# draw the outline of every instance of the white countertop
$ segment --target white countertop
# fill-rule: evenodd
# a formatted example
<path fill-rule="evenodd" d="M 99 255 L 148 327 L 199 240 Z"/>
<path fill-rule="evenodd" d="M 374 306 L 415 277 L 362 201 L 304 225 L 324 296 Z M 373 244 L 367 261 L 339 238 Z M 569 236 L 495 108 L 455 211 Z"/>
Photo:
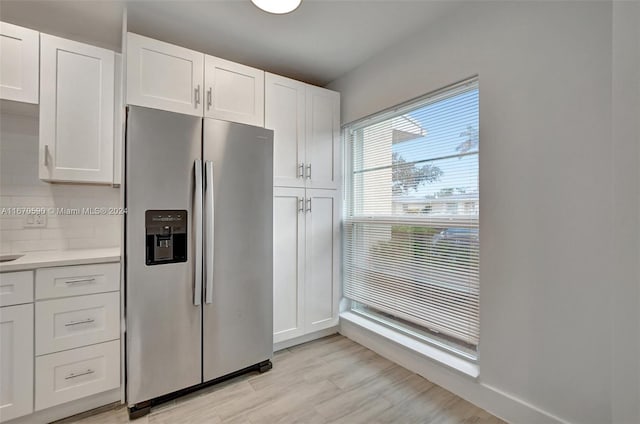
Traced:
<path fill-rule="evenodd" d="M 38 268 L 58 266 L 116 262 L 120 261 L 120 247 L 113 248 L 93 249 L 84 249 L 57 251 L 27 252 L 21 257 L 15 260 L 6 262 L 0 262 L 0 272 L 30 270 Z"/>

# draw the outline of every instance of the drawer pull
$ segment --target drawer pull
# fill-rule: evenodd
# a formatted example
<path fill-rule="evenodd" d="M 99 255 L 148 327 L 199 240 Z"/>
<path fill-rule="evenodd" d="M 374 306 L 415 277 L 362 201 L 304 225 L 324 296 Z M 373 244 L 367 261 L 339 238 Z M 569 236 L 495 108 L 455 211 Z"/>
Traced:
<path fill-rule="evenodd" d="M 72 285 L 86 283 L 92 283 L 96 281 L 95 277 L 93 278 L 89 278 L 81 279 L 66 281 L 65 284 Z"/>
<path fill-rule="evenodd" d="M 81 321 L 72 321 L 68 323 L 65 324 L 65 326 L 71 326 L 83 324 L 93 323 L 95 320 L 96 319 L 89 318 Z"/>
<path fill-rule="evenodd" d="M 76 373 L 72 373 L 65 377 L 65 380 L 67 380 L 75 378 L 82 376 L 91 374 L 95 373 L 95 371 L 90 369 L 87 369 L 87 371 L 75 374 Z"/>

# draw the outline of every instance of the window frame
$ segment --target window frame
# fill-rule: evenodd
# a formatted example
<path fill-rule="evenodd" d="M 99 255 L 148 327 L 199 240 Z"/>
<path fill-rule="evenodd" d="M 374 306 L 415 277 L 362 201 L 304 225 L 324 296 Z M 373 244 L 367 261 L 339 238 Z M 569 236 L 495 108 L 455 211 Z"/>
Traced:
<path fill-rule="evenodd" d="M 343 177 L 343 228 L 359 224 L 373 223 L 379 224 L 419 226 L 432 226 L 436 224 L 452 228 L 468 228 L 471 221 L 480 232 L 479 212 L 471 218 L 461 214 L 459 219 L 452 220 L 450 214 L 439 217 L 429 214 L 418 214 L 411 216 L 354 216 L 355 204 L 353 179 L 354 175 L 354 135 L 361 129 L 384 121 L 414 110 L 418 104 L 422 103 L 419 107 L 423 107 L 467 91 L 472 86 L 479 88 L 479 81 L 478 74 L 463 80 L 357 120 L 342 126 L 344 172 Z M 463 347 L 465 343 L 461 339 L 458 346 L 454 343 L 443 343 L 436 334 L 430 335 L 431 331 L 427 328 L 422 329 L 425 333 L 411 328 L 402 323 L 402 318 L 398 316 L 398 321 L 387 319 L 375 313 L 371 313 L 362 310 L 358 301 L 347 298 L 343 295 L 344 309 L 365 317 L 418 340 L 432 345 L 440 349 L 448 351 L 473 362 L 477 362 L 480 343 L 479 338 L 473 353 Z M 442 283 L 434 283 L 435 286 L 462 291 L 461 287 L 455 287 Z M 480 190 L 478 181 L 478 199 L 474 207 L 479 210 Z M 478 180 L 480 172 L 479 165 L 479 147 L 477 152 L 469 153 L 478 155 Z M 347 231 L 343 231 L 342 243 L 346 242 Z M 346 273 L 342 272 L 342 284 L 345 284 Z M 478 306 L 480 302 L 479 280 L 478 282 Z M 480 265 L 478 261 L 478 279 L 480 271 Z M 478 332 L 480 333 L 478 315 Z M 465 202 L 463 209 L 467 210 Z M 382 315 L 387 313 L 381 310 Z M 451 94 L 456 91 L 460 93 Z M 478 255 L 480 249 L 478 244 Z"/>

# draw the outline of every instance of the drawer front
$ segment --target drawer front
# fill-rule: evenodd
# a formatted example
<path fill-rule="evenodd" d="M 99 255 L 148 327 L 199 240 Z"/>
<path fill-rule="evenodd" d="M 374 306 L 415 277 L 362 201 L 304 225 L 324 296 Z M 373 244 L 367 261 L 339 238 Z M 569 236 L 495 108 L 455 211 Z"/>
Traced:
<path fill-rule="evenodd" d="M 0 273 L 0 306 L 8 306 L 33 302 L 33 271 L 24 271 L 20 272 Z"/>
<path fill-rule="evenodd" d="M 80 265 L 48 268 L 44 268 L 36 270 L 36 299 L 40 299 L 55 298 L 89 294 L 116 291 L 120 289 L 120 263 L 107 263 L 103 264 Z"/>
<path fill-rule="evenodd" d="M 37 357 L 35 362 L 36 370 L 35 409 L 40 410 L 105 391 L 118 388 L 120 384 L 120 340 L 109 342 L 48 355 Z"/>
<path fill-rule="evenodd" d="M 112 340 L 119 338 L 119 292 L 99 294 L 37 302 L 35 318 L 36 340 L 36 355 L 41 355 Z"/>

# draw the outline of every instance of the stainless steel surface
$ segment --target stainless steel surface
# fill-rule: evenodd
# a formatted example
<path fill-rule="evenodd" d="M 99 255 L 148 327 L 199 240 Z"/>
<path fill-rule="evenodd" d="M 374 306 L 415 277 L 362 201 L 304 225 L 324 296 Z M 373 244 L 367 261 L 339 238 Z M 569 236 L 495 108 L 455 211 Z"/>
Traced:
<path fill-rule="evenodd" d="M 304 180 L 305 169 L 305 167 L 304 163 L 301 162 L 299 166 L 298 178 L 303 178 Z"/>
<path fill-rule="evenodd" d="M 212 87 L 209 87 L 208 91 L 207 92 L 207 111 L 212 105 Z"/>
<path fill-rule="evenodd" d="M 214 204 L 215 200 L 214 193 L 214 171 L 213 162 L 207 160 L 205 163 L 205 174 L 206 178 L 205 189 L 205 203 L 204 212 L 206 217 L 205 228 L 206 233 L 204 254 L 205 256 L 205 274 L 206 278 L 205 295 L 205 304 L 211 304 L 213 299 L 214 257 L 215 257 L 214 244 L 214 219 L 215 213 Z"/>
<path fill-rule="evenodd" d="M 307 164 L 306 169 L 307 167 L 306 177 L 307 179 L 311 179 L 312 177 L 312 166 L 311 164 Z"/>
<path fill-rule="evenodd" d="M 85 278 L 83 279 L 79 279 L 67 281 L 66 280 L 65 284 L 70 285 L 82 284 L 87 283 L 91 283 L 95 282 L 95 278 Z"/>
<path fill-rule="evenodd" d="M 65 380 L 67 380 L 83 376 L 95 373 L 95 371 L 90 369 L 87 370 L 87 371 L 80 373 L 76 374 L 72 373 L 66 377 L 65 376 Z"/>
<path fill-rule="evenodd" d="M 45 144 L 44 149 L 44 166 L 48 166 L 49 148 L 49 146 Z"/>
<path fill-rule="evenodd" d="M 272 185 L 273 131 L 261 128 L 204 118 L 203 159 L 213 163 L 215 215 L 214 230 L 215 257 L 210 258 L 210 250 L 206 251 L 207 260 L 213 259 L 214 266 L 213 279 L 212 303 L 203 305 L 203 373 L 205 382 L 268 359 L 272 357 L 272 312 L 273 305 L 272 278 Z"/>
<path fill-rule="evenodd" d="M 311 198 L 308 198 L 307 201 L 307 208 L 306 212 L 311 213 L 312 202 Z"/>
<path fill-rule="evenodd" d="M 272 358 L 272 185 L 273 131 L 206 118 L 203 130 L 201 118 L 130 106 L 127 119 L 126 158 L 126 235 L 125 250 L 127 339 L 126 394 L 129 406 L 213 379 Z M 145 262 L 148 240 L 164 241 L 153 224 L 145 223 L 145 214 L 160 217 L 173 212 L 187 213 L 187 262 Z M 200 102 L 198 86 L 196 102 Z"/>
<path fill-rule="evenodd" d="M 200 86 L 199 84 L 195 90 L 194 96 L 195 98 L 195 106 L 198 107 L 196 106 L 200 104 Z"/>
<path fill-rule="evenodd" d="M 68 323 L 65 324 L 65 326 L 72 326 L 84 324 L 87 324 L 95 322 L 95 319 L 89 318 L 84 320 L 78 321 L 72 321 Z"/>
<path fill-rule="evenodd" d="M 298 198 L 298 212 L 300 213 L 304 212 L 304 197 L 300 197 L 302 198 Z"/>
<path fill-rule="evenodd" d="M 129 106 L 127 120 L 126 157 L 126 205 L 128 212 L 125 218 L 126 238 L 125 244 L 126 312 L 126 395 L 129 406 L 202 382 L 201 307 L 193 304 L 195 252 L 193 217 L 195 182 L 193 170 L 195 160 L 201 157 L 202 118 L 139 107 Z M 145 262 L 146 251 L 145 210 L 187 210 L 187 261 L 147 266 Z"/>
<path fill-rule="evenodd" d="M 194 224 L 195 258 L 194 287 L 194 305 L 201 305 L 202 293 L 202 278 L 203 264 L 202 257 L 203 249 L 202 245 L 203 241 L 202 237 L 203 229 L 203 201 L 202 196 L 203 190 L 202 163 L 201 159 L 196 159 L 194 163 L 195 186 L 194 199 L 194 212 L 193 210 Z"/>
<path fill-rule="evenodd" d="M 0 262 L 7 262 L 15 260 L 20 258 L 24 256 L 23 254 L 9 254 L 5 255 L 0 255 Z"/>

